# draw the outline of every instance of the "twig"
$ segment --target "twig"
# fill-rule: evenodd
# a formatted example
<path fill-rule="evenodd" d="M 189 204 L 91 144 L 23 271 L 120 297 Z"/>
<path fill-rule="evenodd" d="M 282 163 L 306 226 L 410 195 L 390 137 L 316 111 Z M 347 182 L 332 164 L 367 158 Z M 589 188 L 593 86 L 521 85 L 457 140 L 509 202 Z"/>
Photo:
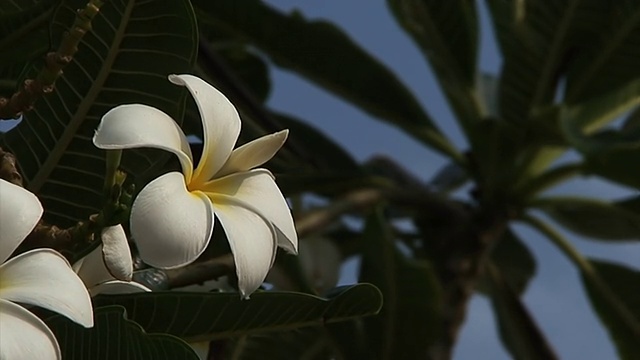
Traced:
<path fill-rule="evenodd" d="M 306 237 L 323 229 L 344 215 L 353 212 L 363 212 L 380 202 L 387 200 L 397 205 L 420 209 L 423 212 L 434 212 L 441 216 L 449 218 L 466 216 L 464 209 L 461 205 L 426 191 L 420 192 L 396 188 L 390 189 L 368 188 L 354 191 L 336 200 L 327 207 L 309 212 L 296 221 L 296 230 L 300 238 Z M 235 270 L 232 254 L 228 254 L 223 256 L 194 263 L 185 267 L 165 271 L 170 288 L 200 283 L 222 276 L 232 274 Z"/>
<path fill-rule="evenodd" d="M 235 270 L 234 260 L 232 254 L 228 254 L 201 262 L 194 263 L 186 267 L 164 271 L 167 277 L 167 284 L 169 288 L 173 288 L 182 287 L 194 284 L 202 283 L 208 280 L 216 278 L 233 273 Z"/>
<path fill-rule="evenodd" d="M 56 52 L 50 52 L 45 55 L 45 64 L 35 79 L 29 79 L 25 80 L 22 88 L 12 95 L 10 99 L 0 97 L 0 120 L 12 119 L 17 118 L 24 112 L 30 111 L 33 107 L 36 101 L 43 95 L 52 92 L 56 81 L 63 73 L 62 69 L 72 61 L 74 55 L 78 49 L 78 45 L 85 34 L 91 30 L 91 22 L 103 4 L 102 0 L 90 0 L 84 8 L 77 11 L 75 22 L 70 30 L 64 34 L 61 44 Z"/>
<path fill-rule="evenodd" d="M 0 178 L 19 186 L 23 188 L 23 181 L 19 171 L 18 171 L 15 157 L 12 153 L 4 151 L 0 146 Z"/>

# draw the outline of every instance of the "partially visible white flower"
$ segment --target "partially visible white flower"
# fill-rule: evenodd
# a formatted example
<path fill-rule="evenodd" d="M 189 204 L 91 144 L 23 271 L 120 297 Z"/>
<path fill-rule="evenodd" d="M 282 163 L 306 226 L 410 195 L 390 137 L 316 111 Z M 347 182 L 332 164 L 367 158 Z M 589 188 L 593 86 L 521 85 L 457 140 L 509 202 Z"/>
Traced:
<path fill-rule="evenodd" d="M 207 360 L 209 357 L 210 343 L 209 341 L 205 341 L 203 342 L 193 343 L 189 343 L 189 345 L 196 353 L 200 359 L 201 360 Z"/>
<path fill-rule="evenodd" d="M 73 264 L 73 269 L 83 281 L 89 292 L 92 297 L 101 293 L 106 294 L 131 293 L 148 291 L 152 291 L 141 284 L 131 281 L 133 270 L 133 264 L 131 254 L 126 235 L 121 225 L 117 225 L 103 229 L 102 234 L 102 243 L 90 253 Z"/>
<path fill-rule="evenodd" d="M 246 297 L 260 286 L 273 263 L 278 245 L 291 253 L 297 253 L 298 240 L 290 210 L 271 173 L 265 169 L 254 169 L 270 159 L 282 146 L 288 135 L 286 130 L 259 138 L 233 150 L 240 131 L 240 118 L 235 108 L 223 94 L 199 78 L 189 75 L 170 75 L 169 80 L 175 84 L 187 87 L 197 103 L 203 124 L 204 142 L 203 153 L 196 169 L 186 136 L 175 122 L 166 114 L 155 108 L 139 104 L 120 105 L 104 115 L 93 139 L 95 145 L 103 150 L 148 147 L 158 148 L 175 153 L 181 164 L 183 173 L 171 172 L 156 178 L 140 191 L 131 209 L 131 231 L 143 260 L 154 267 L 166 269 L 180 267 L 195 261 L 209 244 L 214 226 L 214 214 L 225 230 L 235 262 L 240 292 Z"/>
<path fill-rule="evenodd" d="M 37 249 L 26 252 L 7 260 L 38 222 L 43 211 L 42 207 L 35 195 L 20 187 L 0 179 L 0 265 L 0 322 L 0 359 L 20 360 L 43 359 L 61 359 L 60 348 L 54 335 L 45 323 L 18 303 L 38 306 L 61 314 L 86 327 L 93 327 L 93 315 L 90 297 L 83 283 L 72 270 L 67 260 L 56 251 L 49 249 Z"/>

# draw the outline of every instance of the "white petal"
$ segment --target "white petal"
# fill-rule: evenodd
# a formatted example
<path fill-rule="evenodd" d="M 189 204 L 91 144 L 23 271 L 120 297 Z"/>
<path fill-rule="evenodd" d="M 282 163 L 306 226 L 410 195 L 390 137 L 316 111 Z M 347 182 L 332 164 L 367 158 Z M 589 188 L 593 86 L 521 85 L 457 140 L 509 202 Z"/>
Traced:
<path fill-rule="evenodd" d="M 127 294 L 143 292 L 150 292 L 152 290 L 143 285 L 135 282 L 129 281 L 111 280 L 106 282 L 99 284 L 95 286 L 90 289 L 90 293 L 92 297 L 101 294 Z"/>
<path fill-rule="evenodd" d="M 46 360 L 61 359 L 61 353 L 56 339 L 54 335 L 44 322 L 24 308 L 18 305 L 5 300 L 0 299 L 0 359 L 23 360 L 41 359 Z"/>
<path fill-rule="evenodd" d="M 131 281 L 133 270 L 133 264 L 130 250 L 125 232 L 121 225 L 117 225 L 103 229 L 102 236 L 102 252 L 104 263 L 112 276 L 117 279 L 127 281 Z"/>
<path fill-rule="evenodd" d="M 208 182 L 201 190 L 207 193 L 217 193 L 226 195 L 237 199 L 254 207 L 258 212 L 272 223 L 277 230 L 278 240 L 278 246 L 282 247 L 290 253 L 297 253 L 298 240 L 291 212 L 285 199 L 276 184 L 271 173 L 267 170 L 263 169 L 255 169 L 250 171 L 232 174 L 225 177 Z"/>
<path fill-rule="evenodd" d="M 227 160 L 234 147 L 240 132 L 241 123 L 237 110 L 229 100 L 218 90 L 198 77 L 190 75 L 170 75 L 169 80 L 175 84 L 188 87 L 198 107 L 203 124 L 204 144 L 202 157 L 194 174 L 194 178 L 201 182 L 209 180 L 214 176 Z"/>
<path fill-rule="evenodd" d="M 114 279 L 113 277 L 107 268 L 103 259 L 102 250 L 103 245 L 100 245 L 87 255 L 73 264 L 72 269 L 79 277 L 88 289 L 93 287 L 102 282 Z"/>
<path fill-rule="evenodd" d="M 172 172 L 161 176 L 149 183 L 137 196 L 132 206 L 130 222 L 133 239 L 137 245 L 142 260 L 154 267 L 166 269 L 183 266 L 196 260 L 206 248 L 210 240 L 214 224 L 213 210 L 211 202 L 203 193 L 197 192 L 190 193 L 186 188 L 184 181 L 180 173 Z"/>
<path fill-rule="evenodd" d="M 93 317 L 91 301 L 88 292 L 80 279 L 72 270 L 65 258 L 55 251 L 50 249 L 35 249 L 16 256 L 0 266 L 0 299 L 9 300 L 42 307 L 61 314 L 86 327 L 93 327 Z"/>
<path fill-rule="evenodd" d="M 210 348 L 210 344 L 209 340 L 204 342 L 193 343 L 189 343 L 189 345 L 196 353 L 201 360 L 208 360 L 209 348 Z"/>
<path fill-rule="evenodd" d="M 216 214 L 226 233 L 235 262 L 239 288 L 242 296 L 246 298 L 262 284 L 273 262 L 276 249 L 276 242 L 273 228 L 265 219 L 244 204 L 241 204 L 233 199 L 229 199 L 224 196 L 217 195 L 212 198 Z"/>
<path fill-rule="evenodd" d="M 103 116 L 93 139 L 94 144 L 100 149 L 122 149 L 150 147 L 165 150 L 173 153 L 178 157 L 187 181 L 191 179 L 193 167 L 193 160 L 186 136 L 171 117 L 160 110 L 146 105 L 138 104 L 127 104 L 118 106 L 110 110 Z"/>
<path fill-rule="evenodd" d="M 273 157 L 282 146 L 286 140 L 288 135 L 289 130 L 285 130 L 261 137 L 245 144 L 233 150 L 228 160 L 216 175 L 216 177 L 221 177 L 232 173 L 250 170 L 265 163 Z"/>
<path fill-rule="evenodd" d="M 35 195 L 21 187 L 0 179 L 0 264 L 6 261 L 13 252 L 32 230 L 40 219 L 43 209 L 39 201 Z"/>

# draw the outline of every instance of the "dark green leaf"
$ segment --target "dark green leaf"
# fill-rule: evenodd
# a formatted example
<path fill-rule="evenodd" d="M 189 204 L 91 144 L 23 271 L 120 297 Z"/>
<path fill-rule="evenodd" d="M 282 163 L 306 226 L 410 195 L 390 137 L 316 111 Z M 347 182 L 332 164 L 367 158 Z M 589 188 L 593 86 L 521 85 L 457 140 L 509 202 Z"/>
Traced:
<path fill-rule="evenodd" d="M 384 297 L 384 303 L 381 313 L 376 317 L 365 319 L 363 323 L 367 341 L 358 358 L 395 359 L 399 354 L 408 359 L 423 358 L 428 345 L 438 338 L 441 324 L 440 314 L 442 305 L 441 289 L 429 264 L 405 258 L 395 246 L 391 232 L 380 210 L 378 208 L 367 220 L 362 241 L 362 260 L 360 274 L 360 281 L 372 282 L 380 288 Z"/>
<path fill-rule="evenodd" d="M 344 192 L 365 186 L 376 186 L 378 179 L 376 177 L 368 176 L 357 173 L 337 174 L 336 173 L 322 174 L 315 171 L 310 171 L 302 167 L 299 171 L 292 170 L 284 174 L 276 174 L 276 180 L 279 186 L 285 194 L 292 195 L 310 191 L 327 196 L 334 196 L 344 194 Z"/>
<path fill-rule="evenodd" d="M 541 360 L 549 360 L 558 358 L 518 295 L 503 276 L 503 273 L 494 266 L 490 265 L 486 269 L 487 276 L 492 303 L 497 319 L 500 336 L 502 341 L 511 354 L 515 359 L 530 360 L 540 359 Z"/>
<path fill-rule="evenodd" d="M 500 106 L 502 117 L 511 122 L 523 122 L 531 118 L 531 111 L 536 107 L 550 104 L 553 100 L 562 69 L 565 65 L 569 50 L 568 45 L 575 29 L 580 0 L 561 0 L 550 3 L 537 1 L 517 2 L 513 1 L 489 0 L 489 5 L 504 59 L 500 87 Z"/>
<path fill-rule="evenodd" d="M 449 192 L 455 190 L 469 181 L 469 175 L 466 170 L 455 163 L 449 163 L 439 170 L 429 182 L 429 185 L 434 187 L 436 192 Z"/>
<path fill-rule="evenodd" d="M 526 246 L 511 229 L 508 229 L 492 251 L 490 257 L 491 264 L 500 272 L 502 279 L 516 295 L 521 295 L 526 289 L 529 282 L 536 272 L 536 263 L 534 258 Z M 487 283 L 482 283 L 479 290 L 486 292 Z"/>
<path fill-rule="evenodd" d="M 578 234 L 596 239 L 607 240 L 640 240 L 640 214 L 629 211 L 613 203 L 586 198 L 572 197 L 555 197 L 535 200 L 533 206 L 542 210 L 566 228 Z"/>
<path fill-rule="evenodd" d="M 635 131 L 639 129 L 640 127 L 640 107 L 636 107 L 628 116 L 625 120 L 625 121 L 622 127 L 622 130 L 626 132 L 629 131 Z"/>
<path fill-rule="evenodd" d="M 19 45 L 28 37 L 46 27 L 52 12 L 59 0 L 20 0 L 16 1 L 7 1 L 0 3 L 0 51 L 5 53 L 12 50 L 12 56 L 3 56 L 0 60 L 0 64 L 4 65 L 7 60 L 15 56 L 14 52 Z M 47 39 L 43 40 L 48 43 Z"/>
<path fill-rule="evenodd" d="M 563 108 L 560 113 L 560 122 L 563 133 L 570 143 L 575 146 L 578 150 L 587 154 L 597 153 L 605 150 L 607 146 L 616 145 L 607 143 L 618 139 L 586 137 L 592 135 L 595 131 L 614 120 L 640 103 L 640 80 L 636 80 L 628 83 L 621 87 L 612 90 L 596 98 L 577 104 Z M 621 134 L 631 134 L 638 132 L 632 128 L 626 128 Z M 637 143 L 637 137 L 630 137 Z"/>
<path fill-rule="evenodd" d="M 568 102 L 573 103 L 581 102 L 606 93 L 640 77 L 640 69 L 635 61 L 640 55 L 637 44 L 637 40 L 640 33 L 640 3 L 636 1 L 583 1 L 590 6 L 581 14 L 584 18 L 579 21 L 590 31 L 580 38 L 578 50 L 574 52 L 575 61 L 569 70 L 566 87 L 566 97 Z"/>
<path fill-rule="evenodd" d="M 590 174 L 597 175 L 612 181 L 634 188 L 640 188 L 640 149 L 617 149 L 602 153 L 602 154 L 590 157 L 586 159 L 585 168 L 585 173 Z"/>
<path fill-rule="evenodd" d="M 94 328 L 87 329 L 74 323 L 62 315 L 55 315 L 47 319 L 46 322 L 58 339 L 62 353 L 62 358 L 66 360 L 82 359 L 103 360 L 123 359 L 138 360 L 164 360 L 187 359 L 198 360 L 199 358 L 185 342 L 171 335 L 163 334 L 148 334 L 136 323 L 128 319 L 127 311 L 119 306 L 109 306 L 94 309 Z"/>
<path fill-rule="evenodd" d="M 210 293 L 162 292 L 101 296 L 94 299 L 96 306 L 113 305 L 121 305 L 127 309 L 128 317 L 142 326 L 149 333 L 161 332 L 175 335 L 190 341 L 199 341 L 238 336 L 261 331 L 291 329 L 308 326 L 342 321 L 377 314 L 382 304 L 382 297 L 379 290 L 371 284 L 359 284 L 338 288 L 327 299 L 307 294 L 290 292 L 259 292 L 252 294 L 250 300 L 242 300 L 238 293 Z M 177 316 L 166 316 L 173 313 Z"/>
<path fill-rule="evenodd" d="M 593 133 L 599 128 L 614 120 L 640 103 L 640 80 L 636 80 L 596 98 L 565 108 L 561 112 L 560 121 L 561 127 L 568 141 L 572 145 L 585 156 L 585 173 L 598 175 L 613 181 L 635 187 L 640 187 L 640 128 L 632 126 L 624 126 L 619 131 L 606 130 Z"/>
<path fill-rule="evenodd" d="M 582 273 L 582 279 L 591 303 L 599 317 L 606 327 L 617 349 L 619 357 L 626 360 L 636 359 L 640 351 L 640 292 L 637 287 L 640 282 L 640 272 L 621 265 L 595 260 L 590 260 L 602 281 L 613 292 L 605 295 L 600 287 L 593 283 L 593 278 Z M 620 301 L 613 302 L 609 299 L 612 295 Z M 616 305 L 624 310 L 612 308 Z"/>
<path fill-rule="evenodd" d="M 29 0 L 21 0 L 19 1 L 6 1 L 0 2 L 0 53 L 7 55 L 10 51 L 11 56 L 0 56 L 0 96 L 10 97 L 18 87 L 20 77 L 29 62 L 44 55 L 49 46 L 48 26 L 49 20 L 58 0 L 43 0 L 39 1 Z"/>
<path fill-rule="evenodd" d="M 471 0 L 439 1 L 419 0 L 388 0 L 387 2 L 400 25 L 410 34 L 430 62 L 451 106 L 465 129 L 471 123 L 479 119 L 484 111 L 476 93 L 476 71 L 478 27 L 475 1 Z"/>
<path fill-rule="evenodd" d="M 224 42 L 218 44 L 214 43 L 213 46 L 217 52 L 233 70 L 235 73 L 251 91 L 254 96 L 261 102 L 265 102 L 267 99 L 271 90 L 271 82 L 268 65 L 262 58 L 241 44 Z"/>
<path fill-rule="evenodd" d="M 332 342 L 326 333 L 326 329 L 322 327 L 307 327 L 309 328 L 298 329 L 281 332 L 250 335 L 241 337 L 225 345 L 225 355 L 220 359 L 249 360 L 260 360 L 267 359 L 288 360 L 311 359 L 334 359 L 336 351 Z"/>
<path fill-rule="evenodd" d="M 289 137 L 295 139 L 305 145 L 312 157 L 311 159 L 303 159 L 313 164 L 315 169 L 319 171 L 333 172 L 344 175 L 348 173 L 355 174 L 359 173 L 359 166 L 350 154 L 321 131 L 313 126 L 291 116 L 283 114 L 274 114 L 275 119 L 285 128 L 290 130 Z"/>
<path fill-rule="evenodd" d="M 509 123 L 494 119 L 488 119 L 473 124 L 473 132 L 477 135 L 473 137 L 472 149 L 474 175 L 482 188 L 482 196 L 488 199 L 494 198 L 500 193 L 505 193 L 514 183 L 516 159 L 523 143 L 523 133 L 521 129 Z"/>
<path fill-rule="evenodd" d="M 626 210 L 640 214 L 640 196 L 635 196 L 630 198 L 615 202 L 616 206 L 620 207 Z"/>
<path fill-rule="evenodd" d="M 487 116 L 495 118 L 499 117 L 499 78 L 495 75 L 487 73 L 481 73 L 477 80 L 478 82 L 477 89 L 484 105 Z"/>
<path fill-rule="evenodd" d="M 62 226 L 68 226 L 86 218 L 101 208 L 103 199 L 102 191 L 105 162 L 105 152 L 96 148 L 91 139 L 102 115 L 115 106 L 125 103 L 142 103 L 159 108 L 181 122 L 186 90 L 167 81 L 167 74 L 189 72 L 195 59 L 196 43 L 195 18 L 187 0 L 154 0 L 143 2 L 127 0 L 120 2 L 106 2 L 92 24 L 92 29 L 82 40 L 72 62 L 65 68 L 63 76 L 57 81 L 55 92 L 38 101 L 33 109 L 16 128 L 5 134 L 4 141 L 6 147 L 20 159 L 20 166 L 29 189 L 38 194 L 45 208 L 45 221 Z M 132 150 L 124 152 L 122 167 L 127 171 L 135 175 L 140 182 L 149 177 L 170 155 L 160 150 L 152 151 Z M 52 32 L 56 46 L 60 37 L 74 22 L 76 9 L 86 5 L 86 0 L 67 0 L 59 7 L 52 19 Z"/>
<path fill-rule="evenodd" d="M 258 0 L 224 1 L 196 0 L 192 2 L 198 11 L 200 21 L 206 23 L 210 22 L 235 34 L 237 38 L 247 41 L 261 49 L 278 65 L 297 72 L 329 90 L 341 96 L 367 112 L 405 130 L 411 135 L 450 156 L 459 157 L 456 151 L 437 129 L 411 93 L 384 65 L 363 50 L 338 28 L 324 21 L 307 21 L 299 12 L 287 16 Z"/>

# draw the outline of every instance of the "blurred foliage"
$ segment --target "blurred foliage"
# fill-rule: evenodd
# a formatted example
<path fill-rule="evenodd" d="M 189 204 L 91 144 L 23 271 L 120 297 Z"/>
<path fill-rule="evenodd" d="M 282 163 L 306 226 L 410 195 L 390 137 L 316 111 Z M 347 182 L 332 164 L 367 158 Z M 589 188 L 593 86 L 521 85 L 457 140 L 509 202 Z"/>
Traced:
<path fill-rule="evenodd" d="M 70 346 L 83 342 L 83 351 L 97 359 L 108 347 L 126 358 L 132 349 L 117 346 L 139 338 L 143 345 L 132 359 L 160 358 L 149 349 L 162 349 L 167 358 L 187 358 L 176 353 L 192 354 L 181 339 L 210 341 L 214 358 L 255 359 L 450 359 L 471 296 L 476 290 L 491 299 L 501 339 L 512 356 L 518 359 L 552 359 L 557 357 L 521 298 L 535 273 L 537 262 L 511 224 L 521 220 L 537 229 L 576 265 L 583 278 L 586 294 L 623 359 L 640 358 L 640 319 L 638 270 L 584 257 L 546 221 L 531 216 L 541 211 L 569 231 L 600 241 L 640 241 L 640 203 L 637 196 L 617 201 L 600 197 L 543 197 L 544 191 L 579 176 L 597 177 L 632 188 L 640 188 L 640 66 L 640 1 L 573 0 L 543 1 L 487 0 L 387 0 L 389 11 L 431 66 L 470 148 L 457 150 L 418 99 L 387 66 L 366 51 L 337 26 L 325 20 L 309 20 L 297 10 L 288 14 L 258 0 L 122 0 L 105 2 L 52 93 L 39 100 L 17 127 L 0 136 L 0 146 L 16 154 L 27 187 L 39 196 L 45 207 L 45 222 L 70 227 L 103 207 L 104 153 L 90 143 L 101 115 L 117 104 L 137 102 L 154 106 L 170 114 L 190 136 L 202 137 L 198 112 L 183 90 L 165 80 L 169 73 L 196 73 L 222 90 L 239 109 L 244 123 L 240 142 L 287 127 L 291 136 L 282 151 L 268 163 L 284 193 L 291 197 L 298 228 L 305 236 L 323 234 L 332 240 L 345 258 L 359 258 L 358 281 L 372 283 L 337 289 L 325 299 L 307 293 L 263 291 L 242 302 L 236 293 L 155 293 L 96 298 L 97 328 L 84 331 L 58 317 L 47 320 L 59 337 L 66 359 L 87 358 L 73 352 Z M 361 164 L 316 125 L 269 108 L 266 103 L 273 85 L 270 74 L 272 66 L 291 71 L 448 158 L 449 162 L 429 183 L 415 177 L 410 170 L 377 158 Z M 74 9 L 84 6 L 86 0 L 16 0 L 0 3 L 0 53 L 12 55 L 0 58 L 0 96 L 9 96 L 43 66 L 43 54 L 56 49 L 64 32 L 74 23 Z M 125 151 L 122 166 L 138 189 L 159 174 L 176 166 L 175 159 L 160 151 Z M 480 73 L 477 62 L 480 30 L 478 8 L 487 6 L 504 65 L 497 74 Z M 311 291 L 294 259 L 277 262 L 296 289 Z M 575 163 L 557 161 L 572 150 L 581 156 Z M 468 195 L 455 191 L 471 183 Z M 193 142 L 193 151 L 197 156 L 202 147 Z"/>

